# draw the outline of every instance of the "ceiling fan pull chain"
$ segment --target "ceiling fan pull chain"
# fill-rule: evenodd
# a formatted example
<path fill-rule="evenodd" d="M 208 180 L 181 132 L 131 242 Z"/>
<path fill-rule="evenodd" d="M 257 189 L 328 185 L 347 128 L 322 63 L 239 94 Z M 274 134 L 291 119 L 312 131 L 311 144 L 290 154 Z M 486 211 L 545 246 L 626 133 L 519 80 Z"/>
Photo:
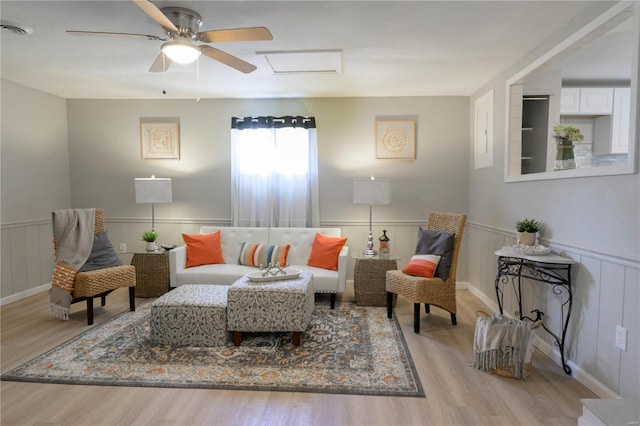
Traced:
<path fill-rule="evenodd" d="M 163 70 L 162 77 L 163 80 L 162 84 L 163 88 L 162 93 L 164 95 L 166 95 L 166 76 L 165 78 L 166 72 L 166 61 L 165 63 L 166 56 L 162 53 Z"/>
<path fill-rule="evenodd" d="M 200 83 L 199 56 L 196 60 L 197 81 L 197 97 L 196 102 L 200 102 Z"/>

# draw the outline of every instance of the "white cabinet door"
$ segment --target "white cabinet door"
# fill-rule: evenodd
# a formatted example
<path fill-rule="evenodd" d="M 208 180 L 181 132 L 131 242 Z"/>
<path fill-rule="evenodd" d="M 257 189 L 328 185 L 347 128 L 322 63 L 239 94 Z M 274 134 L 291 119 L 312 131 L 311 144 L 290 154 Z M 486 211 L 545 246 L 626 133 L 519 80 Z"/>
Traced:
<path fill-rule="evenodd" d="M 612 117 L 611 150 L 612 153 L 627 153 L 629 144 L 630 132 L 630 97 L 631 93 L 630 88 L 614 88 L 613 111 Z"/>
<path fill-rule="evenodd" d="M 613 106 L 613 95 L 614 91 L 613 88 L 580 88 L 580 114 L 612 114 Z"/>
<path fill-rule="evenodd" d="M 580 88 L 561 88 L 560 113 L 563 114 L 578 114 L 580 111 Z"/>

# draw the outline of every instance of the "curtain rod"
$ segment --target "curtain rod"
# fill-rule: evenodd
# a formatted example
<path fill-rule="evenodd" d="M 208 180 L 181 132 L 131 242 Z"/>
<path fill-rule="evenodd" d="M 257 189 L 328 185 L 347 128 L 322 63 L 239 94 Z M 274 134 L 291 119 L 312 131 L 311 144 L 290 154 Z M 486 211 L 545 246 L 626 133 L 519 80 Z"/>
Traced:
<path fill-rule="evenodd" d="M 276 117 L 270 116 L 261 116 L 257 117 L 232 117 L 231 128 L 240 130 L 244 129 L 267 128 L 299 127 L 308 129 L 311 128 L 316 128 L 315 117 L 289 116 Z"/>

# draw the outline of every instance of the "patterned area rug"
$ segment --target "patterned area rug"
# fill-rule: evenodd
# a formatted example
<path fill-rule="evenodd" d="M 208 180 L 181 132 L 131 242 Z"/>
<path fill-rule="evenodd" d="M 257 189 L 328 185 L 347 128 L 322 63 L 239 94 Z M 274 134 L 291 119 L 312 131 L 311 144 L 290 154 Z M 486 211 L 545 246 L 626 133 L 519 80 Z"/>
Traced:
<path fill-rule="evenodd" d="M 232 343 L 216 348 L 182 347 L 154 344 L 150 339 L 149 323 L 151 303 L 146 303 L 133 312 L 126 312 L 64 343 L 44 354 L 3 375 L 1 380 L 49 383 L 121 386 L 259 390 L 421 397 L 425 395 L 397 320 L 387 320 L 385 307 L 361 307 L 351 303 L 337 304 L 335 311 L 324 305 L 316 305 L 309 327 L 303 335 L 301 347 L 293 346 L 291 333 L 244 333 L 243 343 L 236 348 Z"/>

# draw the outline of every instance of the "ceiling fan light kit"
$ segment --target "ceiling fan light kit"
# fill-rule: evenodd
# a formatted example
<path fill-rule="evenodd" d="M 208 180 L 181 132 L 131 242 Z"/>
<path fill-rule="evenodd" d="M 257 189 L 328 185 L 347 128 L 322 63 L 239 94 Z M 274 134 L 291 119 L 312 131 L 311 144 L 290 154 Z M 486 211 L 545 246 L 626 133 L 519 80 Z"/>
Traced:
<path fill-rule="evenodd" d="M 173 39 L 173 40 L 163 43 L 161 48 L 162 52 L 170 58 L 174 62 L 182 64 L 188 64 L 193 62 L 200 56 L 201 52 L 190 40 L 185 37 L 180 36 Z"/>
<path fill-rule="evenodd" d="M 149 69 L 150 72 L 166 72 L 172 63 L 187 64 L 194 62 L 201 54 L 244 73 L 254 72 L 257 67 L 235 56 L 205 44 L 197 45 L 193 42 L 205 42 L 214 43 L 223 42 L 272 40 L 273 36 L 266 27 L 255 27 L 212 30 L 201 32 L 199 30 L 202 24 L 202 18 L 197 12 L 181 7 L 166 7 L 159 9 L 155 4 L 148 0 L 132 0 L 144 13 L 158 24 L 165 32 L 166 38 L 146 34 L 68 30 L 68 34 L 77 35 L 110 36 L 137 38 L 143 38 L 156 41 L 165 41 L 161 46 L 161 51 Z"/>

